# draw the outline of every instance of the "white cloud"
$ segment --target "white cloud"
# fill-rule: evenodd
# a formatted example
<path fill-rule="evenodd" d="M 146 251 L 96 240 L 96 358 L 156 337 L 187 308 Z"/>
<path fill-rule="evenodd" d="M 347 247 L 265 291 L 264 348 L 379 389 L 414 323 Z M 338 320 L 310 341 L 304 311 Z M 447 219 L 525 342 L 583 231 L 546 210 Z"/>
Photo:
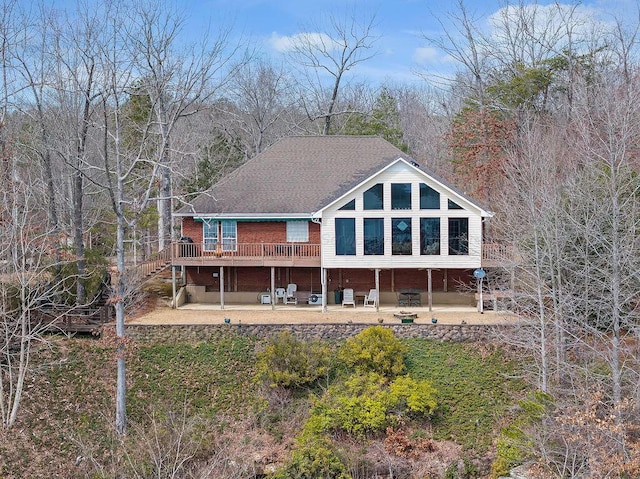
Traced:
<path fill-rule="evenodd" d="M 436 48 L 432 47 L 420 47 L 415 49 L 412 58 L 416 63 L 421 64 L 437 62 L 439 61 L 439 52 Z"/>
<path fill-rule="evenodd" d="M 561 49 L 566 43 L 570 33 L 573 42 L 587 41 L 594 38 L 594 33 L 608 30 L 608 23 L 599 19 L 602 12 L 595 8 L 583 5 L 572 5 L 557 3 L 546 5 L 533 4 L 520 6 L 511 5 L 500 9 L 488 18 L 488 22 L 491 28 L 494 38 L 505 38 L 511 35 L 525 35 L 522 31 L 523 22 L 526 26 L 526 36 L 531 36 L 540 40 L 546 45 Z"/>
<path fill-rule="evenodd" d="M 300 45 L 305 45 L 321 47 L 328 49 L 332 49 L 337 45 L 328 35 L 321 33 L 308 32 L 295 34 L 291 36 L 281 36 L 275 32 L 271 34 L 268 42 L 274 50 L 284 53 L 292 50 Z"/>

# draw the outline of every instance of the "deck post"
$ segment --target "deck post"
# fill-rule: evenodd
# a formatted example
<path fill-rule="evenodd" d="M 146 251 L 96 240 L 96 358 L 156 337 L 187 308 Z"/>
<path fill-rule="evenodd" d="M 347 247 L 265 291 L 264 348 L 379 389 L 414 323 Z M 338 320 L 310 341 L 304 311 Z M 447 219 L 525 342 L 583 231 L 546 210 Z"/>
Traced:
<path fill-rule="evenodd" d="M 172 277 L 172 307 L 173 309 L 177 309 L 176 298 L 176 272 L 175 268 L 177 268 L 172 264 L 171 263 Z"/>
<path fill-rule="evenodd" d="M 326 268 L 321 267 L 321 276 L 322 298 L 322 312 L 327 312 L 327 303 L 328 299 L 327 296 L 328 292 L 327 289 L 327 272 Z"/>
<path fill-rule="evenodd" d="M 271 268 L 271 276 L 270 274 L 271 280 L 271 286 L 270 293 L 271 309 L 275 311 L 275 268 L 273 265 Z"/>
<path fill-rule="evenodd" d="M 427 282 L 428 290 L 428 300 L 429 312 L 432 312 L 432 270 L 433 269 L 429 268 L 427 269 L 428 275 L 428 284 Z"/>
<path fill-rule="evenodd" d="M 375 284 L 377 297 L 376 306 L 376 312 L 379 312 L 380 296 L 380 284 L 379 277 L 380 269 L 376 267 L 375 272 Z"/>
<path fill-rule="evenodd" d="M 219 275 L 220 295 L 220 306 L 223 311 L 224 307 L 224 266 L 220 266 L 219 269 Z"/>
<path fill-rule="evenodd" d="M 443 280 L 443 284 L 444 292 L 448 292 L 448 269 L 445 268 L 444 271 Z"/>

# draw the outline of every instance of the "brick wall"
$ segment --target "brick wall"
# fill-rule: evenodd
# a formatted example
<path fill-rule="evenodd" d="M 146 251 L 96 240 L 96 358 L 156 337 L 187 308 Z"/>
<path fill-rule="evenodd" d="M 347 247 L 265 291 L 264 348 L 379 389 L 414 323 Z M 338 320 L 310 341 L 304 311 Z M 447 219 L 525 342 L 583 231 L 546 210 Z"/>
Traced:
<path fill-rule="evenodd" d="M 191 237 L 195 243 L 203 243 L 203 231 L 201 222 L 197 222 L 191 217 L 185 217 L 182 221 L 182 236 Z"/>
<path fill-rule="evenodd" d="M 286 243 L 286 221 L 272 221 L 270 222 L 237 222 L 238 243 Z M 202 223 L 194 221 L 193 217 L 185 217 L 182 222 L 182 235 L 191 237 L 197 243 L 201 243 L 203 239 Z M 309 222 L 309 244 L 320 244 L 320 225 L 318 224 Z"/>
<path fill-rule="evenodd" d="M 392 272 L 388 270 L 381 270 L 379 276 L 381 291 L 396 291 L 406 288 L 416 288 L 426 292 L 428 288 L 428 274 L 426 270 L 408 269 L 397 269 Z M 342 288 L 352 288 L 356 291 L 367 291 L 375 287 L 375 274 L 373 270 L 365 269 L 345 269 L 340 270 L 334 269 L 328 271 L 329 289 L 333 290 L 338 286 L 342 277 Z M 458 283 L 472 284 L 472 271 L 464 270 L 447 270 L 447 291 L 455 291 Z M 437 292 L 445 291 L 444 284 L 444 270 L 432 270 L 432 291 Z"/>
<path fill-rule="evenodd" d="M 271 267 L 226 267 L 225 272 L 225 291 L 252 292 L 262 292 L 271 287 Z M 288 283 L 294 283 L 298 285 L 298 290 L 321 292 L 320 268 L 275 268 L 275 287 L 286 287 Z M 219 277 L 214 277 L 214 273 L 219 273 L 219 267 L 200 266 L 186 268 L 187 272 L 186 283 L 192 285 L 203 285 L 214 291 L 219 291 Z"/>
<path fill-rule="evenodd" d="M 238 243 L 259 243 L 263 242 L 268 243 L 282 243 L 286 242 L 286 222 L 238 222 Z"/>
<path fill-rule="evenodd" d="M 298 291 L 308 291 L 319 292 L 322 290 L 320 274 L 320 268 L 289 268 L 289 276 L 288 283 L 296 283 Z"/>
<path fill-rule="evenodd" d="M 234 274 L 237 276 L 237 283 L 238 287 L 237 291 L 258 291 L 256 292 L 266 291 L 270 286 L 271 281 L 270 274 L 270 268 L 262 267 L 247 267 L 243 268 L 231 268 L 235 270 Z"/>
<path fill-rule="evenodd" d="M 219 290 L 219 278 L 214 278 L 212 273 L 219 273 L 219 267 L 207 267 L 201 266 L 199 267 L 190 267 L 186 268 L 186 284 L 193 284 L 210 286 L 216 289 L 214 290 Z"/>

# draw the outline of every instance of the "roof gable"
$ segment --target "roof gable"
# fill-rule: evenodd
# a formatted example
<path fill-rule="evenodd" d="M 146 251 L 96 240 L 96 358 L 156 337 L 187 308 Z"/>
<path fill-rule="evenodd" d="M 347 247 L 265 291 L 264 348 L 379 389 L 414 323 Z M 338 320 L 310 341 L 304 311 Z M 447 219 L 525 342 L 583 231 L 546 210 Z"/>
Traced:
<path fill-rule="evenodd" d="M 176 213 L 183 216 L 220 217 L 230 216 L 241 217 L 268 217 L 276 215 L 283 217 L 311 217 L 364 182 L 400 161 L 421 172 L 416 163 L 403 152 L 382 138 L 371 136 L 299 136 L 283 138 L 224 178 L 194 200 L 192 204 L 182 208 Z"/>
<path fill-rule="evenodd" d="M 368 187 L 387 171 L 396 168 L 400 165 L 405 168 L 411 170 L 416 176 L 427 184 L 434 185 L 439 190 L 443 191 L 449 199 L 457 203 L 465 209 L 469 209 L 483 217 L 489 217 L 494 215 L 488 211 L 444 180 L 431 173 L 425 171 L 413 160 L 400 157 L 384 167 L 352 188 L 347 192 L 321 208 L 314 216 L 321 217 L 323 212 L 337 205 L 338 203 L 351 201 L 355 194 L 359 194 L 365 189 L 365 185 Z"/>

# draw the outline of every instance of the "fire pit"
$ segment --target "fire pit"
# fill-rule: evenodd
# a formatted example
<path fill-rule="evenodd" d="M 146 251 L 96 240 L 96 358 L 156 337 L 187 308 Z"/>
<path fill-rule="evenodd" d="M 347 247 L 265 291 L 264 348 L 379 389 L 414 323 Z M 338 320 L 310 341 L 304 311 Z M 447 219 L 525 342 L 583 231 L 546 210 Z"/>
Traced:
<path fill-rule="evenodd" d="M 416 318 L 417 320 L 417 313 L 414 313 L 405 311 L 401 311 L 398 313 L 394 313 L 394 317 L 395 317 L 401 320 L 401 323 L 413 323 Z"/>

